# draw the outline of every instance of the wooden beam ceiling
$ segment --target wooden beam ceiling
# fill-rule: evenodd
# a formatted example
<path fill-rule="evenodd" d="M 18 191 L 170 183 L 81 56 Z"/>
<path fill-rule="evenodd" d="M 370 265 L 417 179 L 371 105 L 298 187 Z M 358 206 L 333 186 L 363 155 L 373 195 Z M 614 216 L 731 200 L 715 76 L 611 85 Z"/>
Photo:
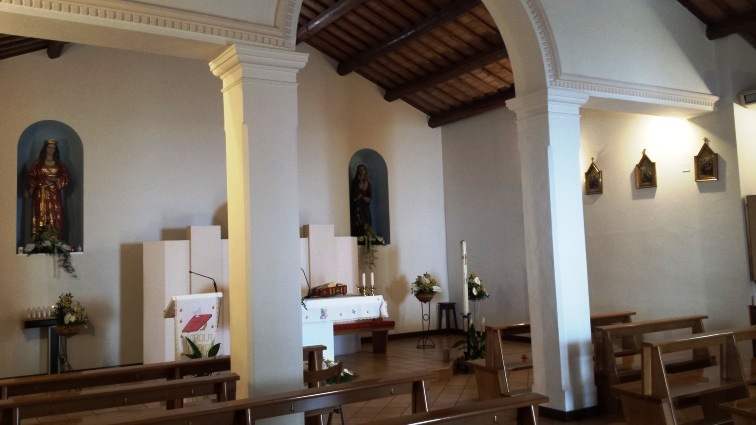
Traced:
<path fill-rule="evenodd" d="M 451 4 L 437 13 L 430 16 L 397 36 L 392 38 L 361 52 L 357 55 L 339 64 L 337 71 L 342 76 L 346 75 L 374 60 L 378 57 L 385 55 L 392 51 L 394 51 L 404 44 L 414 40 L 448 22 L 457 18 L 461 15 L 468 12 L 473 8 L 481 5 L 481 0 L 465 0 Z"/>

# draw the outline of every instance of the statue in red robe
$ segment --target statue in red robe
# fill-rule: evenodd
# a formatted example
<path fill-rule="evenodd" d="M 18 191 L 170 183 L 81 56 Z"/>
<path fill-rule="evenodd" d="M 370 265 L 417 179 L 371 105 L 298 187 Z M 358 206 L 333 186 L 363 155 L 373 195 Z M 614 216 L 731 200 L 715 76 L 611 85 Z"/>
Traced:
<path fill-rule="evenodd" d="M 69 178 L 68 170 L 60 159 L 60 155 L 56 140 L 50 139 L 45 141 L 38 158 L 31 167 L 29 174 L 29 194 L 32 199 L 32 215 L 31 220 L 33 237 L 45 226 L 52 226 L 57 230 L 59 238 L 63 238 L 63 208 L 62 189 L 68 184 Z"/>

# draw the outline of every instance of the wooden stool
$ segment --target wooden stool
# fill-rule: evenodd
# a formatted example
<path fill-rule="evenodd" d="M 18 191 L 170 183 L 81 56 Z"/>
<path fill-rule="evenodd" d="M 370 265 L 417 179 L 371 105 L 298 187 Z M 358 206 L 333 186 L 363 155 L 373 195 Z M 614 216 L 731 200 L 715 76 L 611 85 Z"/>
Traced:
<path fill-rule="evenodd" d="M 456 316 L 456 310 L 454 302 L 439 302 L 438 305 L 438 329 L 441 330 L 442 313 L 446 312 L 446 333 L 448 334 L 451 327 L 451 317 L 455 318 L 454 319 L 454 330 L 458 329 L 458 324 Z"/>

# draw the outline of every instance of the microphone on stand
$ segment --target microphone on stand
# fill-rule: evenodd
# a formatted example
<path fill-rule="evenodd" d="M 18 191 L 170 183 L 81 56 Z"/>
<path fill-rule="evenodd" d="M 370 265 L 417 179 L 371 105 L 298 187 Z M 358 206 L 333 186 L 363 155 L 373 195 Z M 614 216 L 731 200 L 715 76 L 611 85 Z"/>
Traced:
<path fill-rule="evenodd" d="M 190 270 L 189 272 L 190 274 L 194 274 L 199 276 L 204 277 L 211 280 L 213 283 L 214 288 L 215 292 L 218 292 L 218 290 L 216 282 L 213 278 L 194 272 Z"/>

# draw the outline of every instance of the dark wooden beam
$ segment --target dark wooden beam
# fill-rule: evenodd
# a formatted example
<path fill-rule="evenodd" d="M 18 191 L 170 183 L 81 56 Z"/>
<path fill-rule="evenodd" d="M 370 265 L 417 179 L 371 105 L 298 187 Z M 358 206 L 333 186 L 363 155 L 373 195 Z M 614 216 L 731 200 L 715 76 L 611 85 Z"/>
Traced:
<path fill-rule="evenodd" d="M 447 124 L 504 106 L 506 101 L 515 97 L 515 88 L 512 86 L 493 95 L 486 96 L 478 100 L 447 112 L 429 117 L 428 124 L 431 128 L 435 128 Z"/>
<path fill-rule="evenodd" d="M 47 48 L 47 54 L 50 59 L 57 59 L 62 55 L 63 49 L 66 43 L 57 41 L 50 41 L 50 42 Z"/>
<path fill-rule="evenodd" d="M 481 0 L 460 0 L 439 11 L 438 13 L 428 17 L 395 37 L 378 44 L 339 64 L 337 71 L 341 76 L 346 75 L 363 66 L 372 60 L 393 50 L 408 42 L 416 39 L 449 21 L 453 20 L 475 8 L 481 4 Z"/>
<path fill-rule="evenodd" d="M 709 40 L 713 40 L 737 33 L 742 31 L 751 30 L 756 28 L 756 12 L 754 12 L 731 19 L 713 25 L 709 25 L 706 30 L 706 35 Z"/>
<path fill-rule="evenodd" d="M 45 49 L 47 44 L 43 40 L 29 39 L 29 40 L 18 42 L 3 48 L 0 52 L 0 59 L 5 59 L 26 54 Z"/>
<path fill-rule="evenodd" d="M 418 80 L 412 81 L 387 91 L 384 96 L 385 100 L 391 102 L 406 96 L 412 93 L 426 89 L 455 78 L 500 60 L 508 58 L 508 53 L 505 46 L 502 45 L 489 52 L 486 52 L 475 55 L 425 76 L 420 77 Z"/>
<path fill-rule="evenodd" d="M 360 6 L 368 0 L 340 0 L 332 6 L 324 11 L 319 15 L 298 29 L 297 33 L 296 42 L 298 44 L 306 40 L 354 9 Z"/>

